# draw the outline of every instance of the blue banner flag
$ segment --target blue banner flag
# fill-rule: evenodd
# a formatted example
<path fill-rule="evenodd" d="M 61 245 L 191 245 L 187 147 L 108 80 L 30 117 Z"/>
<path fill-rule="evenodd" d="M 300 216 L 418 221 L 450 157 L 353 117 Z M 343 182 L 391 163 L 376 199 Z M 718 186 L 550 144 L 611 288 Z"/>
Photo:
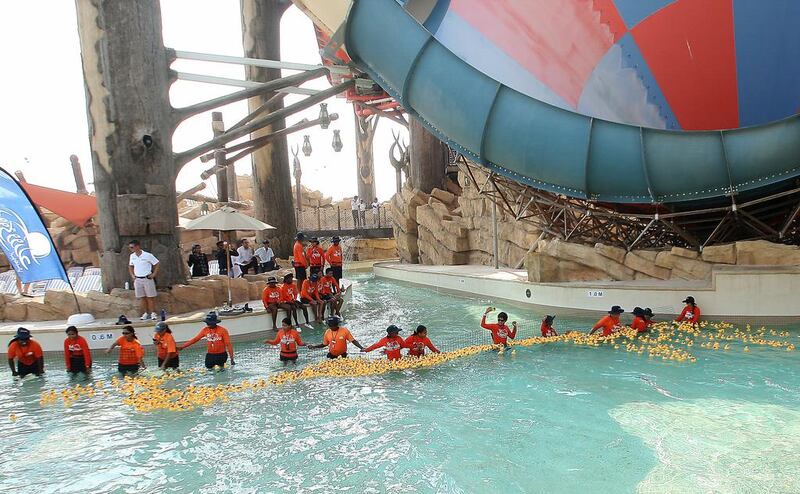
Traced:
<path fill-rule="evenodd" d="M 0 247 L 18 276 L 23 283 L 54 279 L 59 279 L 69 282 L 66 272 L 51 238 L 35 206 L 17 181 L 0 167 Z"/>

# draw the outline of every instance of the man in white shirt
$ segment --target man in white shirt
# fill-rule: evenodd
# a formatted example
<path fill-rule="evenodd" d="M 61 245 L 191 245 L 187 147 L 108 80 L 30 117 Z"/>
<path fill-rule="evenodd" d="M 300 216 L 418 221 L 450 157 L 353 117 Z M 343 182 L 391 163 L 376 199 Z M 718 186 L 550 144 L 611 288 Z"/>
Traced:
<path fill-rule="evenodd" d="M 359 227 L 359 201 L 357 196 L 354 196 L 351 202 L 351 207 L 354 226 L 353 224 L 354 229 Z"/>
<path fill-rule="evenodd" d="M 140 320 L 157 320 L 158 316 L 155 311 L 155 303 L 157 295 L 155 279 L 160 268 L 159 261 L 155 256 L 148 252 L 143 251 L 138 240 L 132 240 L 129 244 L 129 248 L 131 252 L 129 260 L 129 273 L 133 280 L 133 284 L 135 292 L 135 297 L 141 301 L 141 307 L 143 312 Z"/>
<path fill-rule="evenodd" d="M 259 265 L 258 272 L 265 273 L 276 269 L 274 258 L 275 258 L 273 250 L 271 249 L 269 240 L 264 239 L 262 246 L 255 251 L 255 256 L 257 257 Z"/>
<path fill-rule="evenodd" d="M 243 239 L 237 250 L 238 256 L 236 263 L 240 268 L 242 274 L 247 274 L 251 268 L 255 272 L 257 272 L 257 262 L 254 256 L 254 250 L 250 245 L 248 239 Z"/>
<path fill-rule="evenodd" d="M 359 203 L 359 207 L 360 225 L 361 229 L 366 227 L 366 203 L 362 198 Z"/>

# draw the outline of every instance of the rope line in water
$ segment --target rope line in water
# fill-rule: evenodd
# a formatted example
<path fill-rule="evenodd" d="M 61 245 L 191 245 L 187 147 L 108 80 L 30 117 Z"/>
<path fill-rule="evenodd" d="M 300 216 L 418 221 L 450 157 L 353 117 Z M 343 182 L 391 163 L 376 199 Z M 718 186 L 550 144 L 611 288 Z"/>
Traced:
<path fill-rule="evenodd" d="M 141 412 L 162 410 L 185 411 L 229 401 L 229 395 L 311 379 L 328 378 L 349 378 L 380 375 L 390 372 L 434 367 L 454 360 L 493 350 L 515 354 L 514 346 L 527 347 L 536 345 L 560 343 L 591 347 L 607 346 L 628 352 L 680 363 L 696 362 L 696 358 L 689 350 L 698 342 L 701 349 L 730 351 L 730 342 L 739 342 L 745 345 L 743 351 L 748 352 L 751 345 L 794 351 L 795 345 L 786 340 L 790 333 L 761 328 L 754 330 L 748 325 L 743 330 L 728 323 L 701 323 L 697 326 L 664 322 L 655 324 L 649 333 L 638 335 L 632 328 L 625 328 L 608 337 L 573 331 L 553 337 L 537 336 L 511 341 L 509 348 L 488 344 L 476 344 L 436 354 L 430 353 L 420 357 L 406 357 L 399 360 L 373 359 L 364 357 L 329 359 L 313 363 L 301 369 L 282 371 L 254 381 L 245 380 L 238 384 L 194 385 L 195 376 L 206 370 L 192 369 L 164 373 L 157 376 L 145 375 L 113 377 L 107 385 L 105 381 L 96 381 L 87 385 L 78 384 L 67 389 L 43 391 L 40 401 L 41 406 L 51 406 L 61 401 L 67 408 L 80 399 L 107 398 L 112 392 L 123 397 L 122 402 Z M 189 384 L 183 387 L 171 385 L 187 379 Z M 781 340 L 768 339 L 768 330 L 769 336 L 785 338 Z"/>

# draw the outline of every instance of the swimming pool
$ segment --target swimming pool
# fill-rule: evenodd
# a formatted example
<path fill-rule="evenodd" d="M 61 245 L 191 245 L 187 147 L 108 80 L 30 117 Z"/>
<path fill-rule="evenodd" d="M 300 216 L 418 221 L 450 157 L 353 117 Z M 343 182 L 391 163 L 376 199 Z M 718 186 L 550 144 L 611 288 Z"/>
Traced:
<path fill-rule="evenodd" d="M 313 379 L 231 395 L 230 401 L 186 412 L 139 413 L 113 395 L 76 401 L 71 407 L 39 405 L 42 392 L 75 384 L 64 373 L 61 359 L 48 357 L 46 379 L 13 383 L 7 372 L 0 382 L 0 435 L 4 447 L 0 459 L 0 492 L 575 492 L 800 492 L 800 374 L 798 353 L 753 346 L 748 353 L 735 341 L 728 352 L 692 347 L 696 364 L 664 361 L 606 346 L 595 348 L 563 343 L 516 348 L 514 352 L 485 352 L 429 368 L 346 379 Z M 532 336 L 542 315 L 493 301 L 459 297 L 361 275 L 356 277 L 353 302 L 347 313 L 347 325 L 359 341 L 368 344 L 385 335 L 385 326 L 394 322 L 408 329 L 424 321 L 434 343 L 446 349 L 488 342 L 490 334 L 477 326 L 485 305 L 497 305 L 523 324 L 521 337 Z M 282 370 L 275 351 L 253 342 L 236 344 L 237 365 L 223 373 L 197 375 L 193 384 L 235 383 L 263 378 Z M 110 380 L 115 361 L 98 355 L 94 379 Z M 595 321 L 564 317 L 556 320 L 556 328 L 584 328 Z M 201 366 L 201 348 L 181 354 L 182 367 Z M 303 339 L 318 343 L 323 330 L 304 330 Z M 320 360 L 322 352 L 300 353 L 303 361 Z M 785 340 L 800 341 L 795 328 Z"/>

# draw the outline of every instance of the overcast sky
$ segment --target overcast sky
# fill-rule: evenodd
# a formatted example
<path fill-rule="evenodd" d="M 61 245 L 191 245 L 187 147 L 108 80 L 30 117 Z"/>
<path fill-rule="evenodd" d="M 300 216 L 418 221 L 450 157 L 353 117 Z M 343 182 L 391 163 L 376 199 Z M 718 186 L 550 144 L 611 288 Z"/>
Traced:
<path fill-rule="evenodd" d="M 24 2 L 5 2 L 0 9 L 0 44 L 6 69 L 0 89 L 0 106 L 3 110 L 0 120 L 0 166 L 11 172 L 21 169 L 30 183 L 73 191 L 75 187 L 68 159 L 71 153 L 80 157 L 86 182 L 92 182 L 92 175 L 79 44 L 74 1 L 29 0 Z M 242 56 L 239 0 L 161 0 L 164 42 L 167 47 L 189 51 Z M 356 195 L 356 176 L 353 109 L 342 98 L 328 100 L 329 111 L 341 116 L 328 130 L 312 129 L 289 137 L 289 146 L 302 144 L 302 134 L 309 133 L 314 151 L 310 158 L 300 155 L 303 170 L 302 184 L 336 198 Z M 282 19 L 282 60 L 316 65 L 320 62 L 312 23 L 293 5 Z M 405 129 L 383 118 L 374 142 L 377 192 L 382 201 L 394 194 L 394 171 L 389 164 L 388 150 L 392 141 L 391 129 L 405 134 Z M 238 90 L 220 86 L 182 81 L 178 81 L 172 86 L 170 95 L 173 106 L 179 107 Z M 187 149 L 211 138 L 210 112 L 185 121 L 175 132 L 173 142 L 175 152 Z M 179 61 L 171 65 L 175 70 L 244 79 L 243 67 L 235 65 Z M 209 166 L 196 161 L 185 166 L 177 180 L 177 190 L 185 190 L 199 183 L 199 174 Z M 223 107 L 224 119 L 229 126 L 246 115 L 246 103 Z M 344 147 L 341 153 L 332 152 L 331 143 L 334 128 L 340 128 Z M 318 115 L 318 106 L 289 118 L 287 125 L 303 118 L 315 119 Z M 251 161 L 247 158 L 236 164 L 237 173 L 251 173 Z M 324 78 L 302 86 L 318 89 L 329 87 Z M 213 180 L 209 180 L 205 194 L 216 194 Z M 303 97 L 291 95 L 284 100 L 289 104 Z"/>

